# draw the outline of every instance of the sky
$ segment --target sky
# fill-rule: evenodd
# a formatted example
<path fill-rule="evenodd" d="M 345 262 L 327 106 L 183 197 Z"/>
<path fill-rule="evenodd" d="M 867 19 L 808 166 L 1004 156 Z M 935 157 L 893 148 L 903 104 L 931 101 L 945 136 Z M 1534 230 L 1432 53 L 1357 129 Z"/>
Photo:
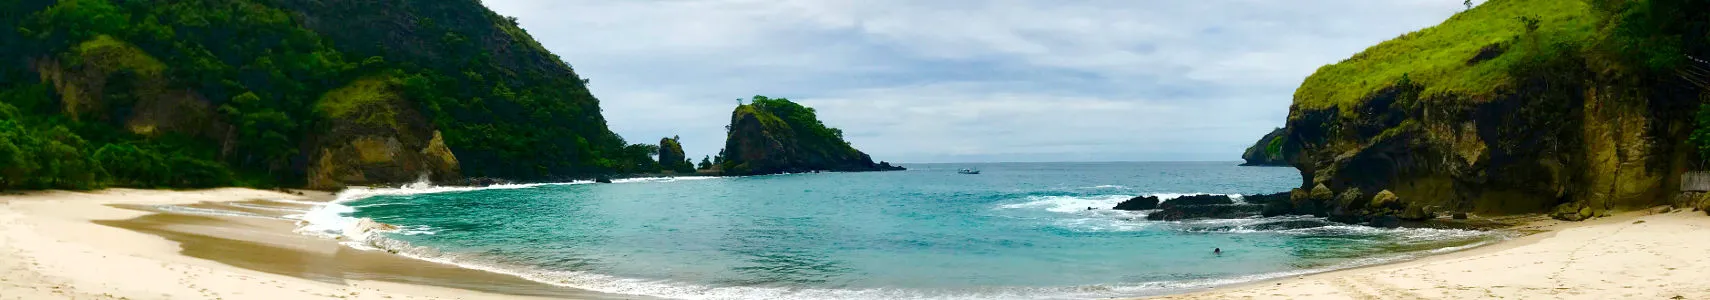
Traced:
<path fill-rule="evenodd" d="M 633 143 L 656 143 L 661 137 L 679 136 L 689 157 L 716 154 L 724 143 L 724 128 L 738 99 L 761 95 L 786 98 L 816 109 L 823 123 L 843 130 L 848 141 L 877 160 L 913 163 L 954 162 L 1123 161 L 1238 161 L 1243 150 L 1285 121 L 1295 88 L 1312 72 L 1385 40 L 1439 23 L 1465 8 L 1460 0 L 1077 0 L 483 0 L 494 12 L 519 18 L 520 25 L 589 81 L 611 129 Z"/>

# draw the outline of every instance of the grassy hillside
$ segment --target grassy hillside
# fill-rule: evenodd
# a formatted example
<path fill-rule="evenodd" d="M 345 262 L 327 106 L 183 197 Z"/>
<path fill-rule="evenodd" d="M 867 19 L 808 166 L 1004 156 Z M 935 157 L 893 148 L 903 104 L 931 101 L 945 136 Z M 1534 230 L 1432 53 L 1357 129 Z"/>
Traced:
<path fill-rule="evenodd" d="M 1440 25 L 1403 35 L 1372 47 L 1346 60 L 1322 67 L 1305 81 L 1295 94 L 1295 104 L 1302 109 L 1322 109 L 1337 105 L 1345 112 L 1361 99 L 1398 82 L 1404 77 L 1427 88 L 1423 91 L 1426 95 L 1448 93 L 1464 95 L 1483 95 L 1510 86 L 1509 69 L 1528 51 L 1542 51 L 1544 47 L 1587 47 L 1597 31 L 1590 4 L 1577 0 L 1493 0 L 1454 16 Z M 1492 46 L 1498 55 L 1483 61 L 1473 60 L 1485 49 Z M 1529 28 L 1527 19 L 1536 20 L 1536 28 Z"/>
<path fill-rule="evenodd" d="M 464 175 L 529 180 L 593 176 L 634 171 L 635 166 L 652 163 L 645 152 L 609 131 L 586 82 L 565 63 L 544 49 L 512 20 L 492 13 L 475 0 L 412 1 L 226 0 L 0 0 L 0 75 L 0 119 L 7 133 L 0 136 L 0 160 L 31 163 L 0 164 L 0 188 L 88 188 L 109 185 L 156 187 L 239 185 L 302 185 L 308 168 L 327 148 L 350 144 L 343 137 L 385 140 L 399 131 L 400 120 L 412 120 L 402 144 L 412 153 L 433 137 L 436 156 L 457 155 L 437 161 L 461 161 Z M 94 158 L 103 151 L 163 161 L 158 169 L 114 165 Z M 323 133 L 351 129 L 338 124 L 387 124 L 329 139 Z M 180 173 L 208 174 L 197 180 L 160 180 Z M 182 172 L 169 166 L 204 167 L 206 172 Z M 374 105 L 378 99 L 407 106 Z M 355 180 L 386 181 L 354 175 Z"/>
<path fill-rule="evenodd" d="M 1557 218 L 1577 220 L 1666 203 L 1675 196 L 1681 171 L 1710 167 L 1710 64 L 1710 0 L 1492 0 L 1434 26 L 1378 44 L 1341 62 L 1323 67 L 1297 90 L 1282 149 L 1300 149 L 1297 155 L 1285 155 L 1302 173 L 1303 183 L 1288 205 L 1344 222 L 1363 222 L 1388 218 L 1429 219 L 1435 212 L 1456 211 L 1495 214 L 1550 212 Z M 1392 192 L 1395 201 L 1360 201 L 1380 192 Z"/>

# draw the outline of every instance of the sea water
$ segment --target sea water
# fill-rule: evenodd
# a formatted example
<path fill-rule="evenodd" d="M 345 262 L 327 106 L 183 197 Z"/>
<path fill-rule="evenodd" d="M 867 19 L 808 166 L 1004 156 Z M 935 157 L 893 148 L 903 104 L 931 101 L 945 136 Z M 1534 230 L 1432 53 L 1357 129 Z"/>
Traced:
<path fill-rule="evenodd" d="M 350 246 L 515 275 L 550 284 L 610 293 L 689 299 L 1072 299 L 1153 295 L 1387 262 L 1479 245 L 1504 236 L 1490 232 L 1442 229 L 1384 229 L 1338 224 L 1311 217 L 1216 219 L 1168 222 L 1144 220 L 1145 213 L 1110 210 L 1116 203 L 1135 196 L 1156 195 L 1166 199 L 1189 194 L 1246 195 L 1287 191 L 1302 181 L 1292 168 L 1240 167 L 1231 162 L 1172 162 L 1168 163 L 1030 163 L 909 165 L 909 172 L 825 173 L 718 178 L 690 177 L 622 180 L 613 184 L 569 183 L 492 186 L 481 188 L 414 185 L 393 189 L 353 189 L 340 194 L 340 199 L 304 214 L 304 233 L 344 238 Z M 399 226 L 399 230 L 352 236 L 357 217 Z M 982 175 L 957 174 L 961 168 L 981 169 Z"/>

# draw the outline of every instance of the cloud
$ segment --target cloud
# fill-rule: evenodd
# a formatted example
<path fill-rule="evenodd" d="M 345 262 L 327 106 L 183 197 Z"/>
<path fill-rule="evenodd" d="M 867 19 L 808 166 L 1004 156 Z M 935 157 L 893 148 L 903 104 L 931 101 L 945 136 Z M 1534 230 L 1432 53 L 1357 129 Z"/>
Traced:
<path fill-rule="evenodd" d="M 1432 25 L 1463 9 L 1458 2 L 1437 0 L 1209 1 L 1103 1 L 996 0 L 988 1 L 830 0 L 665 0 L 639 1 L 545 0 L 485 0 L 485 4 L 501 14 L 518 17 L 523 27 L 588 78 L 613 129 L 633 142 L 652 142 L 663 136 L 681 135 L 691 156 L 714 154 L 723 145 L 723 131 L 735 99 L 756 95 L 786 97 L 816 108 L 826 123 L 844 130 L 853 143 L 878 159 L 907 162 L 1123 160 L 1236 160 L 1244 147 L 1283 122 L 1295 87 L 1311 72 L 1389 38 Z"/>

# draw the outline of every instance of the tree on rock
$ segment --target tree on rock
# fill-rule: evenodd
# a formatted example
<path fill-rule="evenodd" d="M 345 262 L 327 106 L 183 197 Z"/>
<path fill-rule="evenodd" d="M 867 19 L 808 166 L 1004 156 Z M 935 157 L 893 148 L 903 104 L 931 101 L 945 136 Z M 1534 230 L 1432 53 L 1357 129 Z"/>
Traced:
<path fill-rule="evenodd" d="M 673 171 L 685 173 L 690 173 L 694 172 L 694 165 L 686 157 L 680 144 L 678 136 L 666 138 L 661 138 L 658 154 L 658 159 L 663 169 Z"/>

